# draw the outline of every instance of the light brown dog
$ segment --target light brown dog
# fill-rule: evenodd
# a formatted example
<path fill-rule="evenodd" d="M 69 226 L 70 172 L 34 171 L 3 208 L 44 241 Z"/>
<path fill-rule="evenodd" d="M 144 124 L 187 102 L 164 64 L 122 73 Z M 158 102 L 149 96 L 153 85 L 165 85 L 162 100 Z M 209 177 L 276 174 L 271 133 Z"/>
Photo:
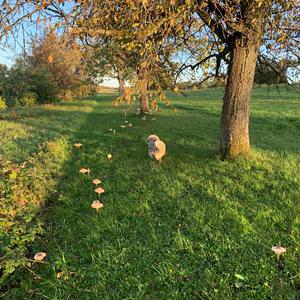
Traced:
<path fill-rule="evenodd" d="M 150 157 L 155 157 L 155 158 L 159 163 L 160 165 L 162 157 L 166 154 L 166 146 L 164 142 L 160 140 L 160 138 L 156 135 L 149 135 L 146 141 L 148 145 L 149 149 L 149 151 L 148 152 Z"/>

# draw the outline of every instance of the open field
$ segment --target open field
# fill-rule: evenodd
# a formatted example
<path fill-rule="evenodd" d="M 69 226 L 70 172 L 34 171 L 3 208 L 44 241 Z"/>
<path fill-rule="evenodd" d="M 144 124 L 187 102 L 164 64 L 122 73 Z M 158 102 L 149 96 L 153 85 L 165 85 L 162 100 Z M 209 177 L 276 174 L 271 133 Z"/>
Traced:
<path fill-rule="evenodd" d="M 5 299 L 251 299 L 299 299 L 300 281 L 300 204 L 300 94 L 281 89 L 280 96 L 274 88 L 268 96 L 266 88 L 255 88 L 251 107 L 250 133 L 253 149 L 251 157 L 234 161 L 219 161 L 217 153 L 222 91 L 217 89 L 186 92 L 185 96 L 171 94 L 172 103 L 178 112 L 165 108 L 147 117 L 146 122 L 135 114 L 135 108 L 130 109 L 126 118 L 121 108 L 112 108 L 113 95 L 102 95 L 75 102 L 66 102 L 34 109 L 30 118 L 23 109 L 18 120 L 0 120 L 0 155 L 18 165 L 28 160 L 28 165 L 14 176 L 4 180 L 5 174 L 0 177 L 1 188 L 16 183 L 22 175 L 38 195 L 37 204 L 29 211 L 35 216 L 27 222 L 24 216 L 18 217 L 19 211 L 31 203 L 18 203 L 18 196 L 10 218 L 12 227 L 19 222 L 23 229 L 14 233 L 22 236 L 31 225 L 38 228 L 34 233 L 35 241 L 31 244 L 26 255 L 30 260 L 37 251 L 47 252 L 44 262 L 17 268 L 0 294 Z M 151 132 L 160 136 L 167 144 L 167 155 L 160 166 L 148 157 L 145 139 Z M 97 214 L 91 207 L 91 202 L 97 198 L 91 180 L 100 177 L 106 191 L 101 198 L 105 207 Z M 287 252 L 278 263 L 270 248 L 275 245 L 287 247 Z M 91 176 L 79 174 L 79 168 L 91 168 Z M 75 142 L 83 143 L 82 149 L 72 149 Z M 111 161 L 105 157 L 109 152 L 114 156 Z M 116 129 L 115 136 L 108 128 Z M 130 129 L 125 120 L 134 125 Z M 8 235 L 12 233 L 3 225 Z"/>

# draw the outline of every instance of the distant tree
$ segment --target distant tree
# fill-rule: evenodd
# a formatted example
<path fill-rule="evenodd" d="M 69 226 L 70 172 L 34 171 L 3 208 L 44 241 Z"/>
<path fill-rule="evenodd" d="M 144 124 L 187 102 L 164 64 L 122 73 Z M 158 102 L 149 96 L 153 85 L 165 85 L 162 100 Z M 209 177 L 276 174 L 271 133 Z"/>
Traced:
<path fill-rule="evenodd" d="M 255 73 L 254 82 L 260 84 L 269 84 L 267 85 L 276 84 L 285 84 L 288 82 L 287 67 L 286 65 L 271 60 L 259 58 L 258 62 L 257 63 Z"/>
<path fill-rule="evenodd" d="M 8 69 L 6 65 L 0 64 L 0 96 L 4 96 L 7 83 Z"/>
<path fill-rule="evenodd" d="M 80 82 L 80 72 L 84 69 L 81 67 L 82 61 L 82 53 L 76 42 L 67 35 L 63 35 L 58 37 L 54 31 L 50 31 L 41 38 L 35 39 L 31 42 L 31 53 L 25 56 L 28 66 L 34 69 L 37 69 L 37 74 L 42 69 L 46 70 L 48 78 L 56 87 L 61 98 L 65 98 L 67 91 L 75 88 Z"/>
<path fill-rule="evenodd" d="M 118 80 L 119 86 L 119 92 L 120 96 L 124 94 L 125 86 L 125 81 L 132 78 L 133 71 L 130 66 L 129 59 L 124 51 L 118 47 L 117 43 L 113 43 L 110 39 L 102 40 L 104 39 L 90 40 L 89 38 L 85 38 L 83 41 L 87 49 L 85 58 L 88 69 L 93 77 L 98 81 L 102 81 L 106 77 L 114 78 Z"/>
<path fill-rule="evenodd" d="M 59 94 L 60 90 L 56 83 L 52 79 L 51 74 L 48 69 L 41 65 L 36 65 L 38 66 L 33 67 L 29 65 L 27 68 L 28 79 L 28 83 L 30 87 L 30 91 L 37 95 L 37 100 L 40 104 L 56 102 L 59 98 Z"/>
<path fill-rule="evenodd" d="M 30 92 L 31 87 L 30 82 L 30 78 L 27 66 L 23 56 L 20 56 L 20 57 L 16 59 L 15 64 L 10 68 L 6 77 L 5 87 L 4 91 L 4 95 L 7 100 L 9 105 L 11 105 L 15 104 L 17 99 L 21 99 L 26 93 Z"/>

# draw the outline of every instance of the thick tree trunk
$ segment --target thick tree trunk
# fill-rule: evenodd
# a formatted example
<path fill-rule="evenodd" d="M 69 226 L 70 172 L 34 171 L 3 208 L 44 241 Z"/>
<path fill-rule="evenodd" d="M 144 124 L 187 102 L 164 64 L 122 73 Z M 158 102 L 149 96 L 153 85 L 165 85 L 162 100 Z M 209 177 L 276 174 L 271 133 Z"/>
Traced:
<path fill-rule="evenodd" d="M 118 79 L 119 87 L 119 94 L 121 97 L 124 93 L 125 87 L 125 80 L 119 77 Z"/>
<path fill-rule="evenodd" d="M 220 147 L 220 151 L 222 159 L 229 158 L 234 158 L 240 155 L 248 154 L 250 152 L 249 129 L 249 104 L 251 96 L 255 70 L 257 57 L 260 43 L 260 34 L 250 30 L 248 34 L 241 35 L 237 35 L 233 44 L 233 49 L 231 52 L 230 62 L 228 70 L 228 77 L 223 100 L 223 105 L 221 118 Z"/>
<path fill-rule="evenodd" d="M 137 74 L 138 78 L 138 84 L 137 84 L 139 91 L 140 110 L 141 113 L 149 112 L 149 104 L 147 92 L 148 90 L 148 82 L 147 73 L 145 68 L 140 68 L 142 69 L 139 69 Z"/>

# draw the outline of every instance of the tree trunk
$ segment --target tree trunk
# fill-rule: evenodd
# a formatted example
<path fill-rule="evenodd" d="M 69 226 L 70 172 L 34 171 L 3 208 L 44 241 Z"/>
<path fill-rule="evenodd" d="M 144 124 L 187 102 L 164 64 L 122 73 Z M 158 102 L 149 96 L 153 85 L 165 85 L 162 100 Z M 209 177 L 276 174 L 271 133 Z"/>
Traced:
<path fill-rule="evenodd" d="M 220 151 L 222 159 L 230 158 L 234 158 L 240 155 L 247 154 L 250 152 L 249 130 L 249 104 L 251 96 L 257 57 L 261 38 L 261 37 L 258 31 L 250 31 L 247 33 L 237 35 L 233 43 L 233 48 L 230 54 L 230 62 L 228 70 L 228 77 L 223 100 L 222 115 L 221 113 Z"/>
<path fill-rule="evenodd" d="M 141 113 L 149 112 L 149 104 L 147 92 L 148 90 L 148 82 L 147 73 L 145 68 L 140 68 L 142 69 L 139 69 L 137 74 L 138 78 L 138 84 L 137 84 L 139 91 L 140 110 Z"/>
<path fill-rule="evenodd" d="M 118 79 L 119 87 L 119 94 L 121 97 L 124 93 L 125 87 L 125 80 L 119 77 Z"/>

